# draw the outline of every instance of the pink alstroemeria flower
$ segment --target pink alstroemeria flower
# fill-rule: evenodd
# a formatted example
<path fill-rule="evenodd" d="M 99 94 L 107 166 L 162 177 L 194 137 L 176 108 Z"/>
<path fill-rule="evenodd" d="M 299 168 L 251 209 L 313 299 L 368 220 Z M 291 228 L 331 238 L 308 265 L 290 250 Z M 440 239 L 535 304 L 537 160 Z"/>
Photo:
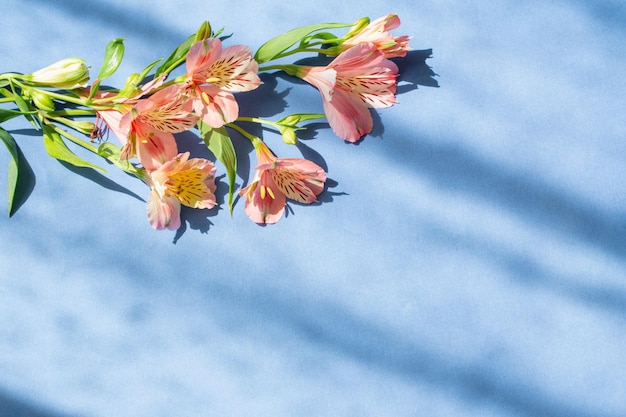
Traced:
<path fill-rule="evenodd" d="M 147 204 L 147 213 L 150 224 L 157 230 L 167 229 L 176 231 L 180 226 L 180 212 L 181 204 L 193 208 L 213 208 L 216 204 L 214 193 L 216 188 L 215 181 L 216 168 L 212 162 L 206 159 L 196 158 L 189 159 L 189 151 L 176 156 L 153 171 L 149 171 L 147 182 L 152 187 Z"/>
<path fill-rule="evenodd" d="M 138 100 L 132 108 L 121 116 L 118 127 L 112 129 L 118 136 L 123 145 L 120 158 L 128 159 L 136 155 L 141 164 L 148 170 L 154 170 L 173 157 L 178 153 L 176 144 L 173 134 L 187 130 L 195 126 L 198 120 L 198 116 L 193 114 L 190 103 L 186 103 L 180 95 L 179 85 L 172 85 L 161 90 L 147 98 Z M 115 122 L 116 117 L 108 116 L 109 121 Z"/>
<path fill-rule="evenodd" d="M 400 20 L 397 14 L 390 14 L 381 17 L 373 21 L 355 35 L 346 40 L 339 46 L 335 48 L 328 48 L 332 51 L 339 53 L 348 49 L 361 43 L 370 42 L 376 45 L 377 49 L 381 51 L 386 58 L 397 57 L 404 57 L 410 49 L 409 44 L 410 37 L 405 35 L 394 37 L 389 31 L 400 26 Z"/>
<path fill-rule="evenodd" d="M 227 123 L 233 122 L 238 117 L 239 107 L 232 92 L 250 91 L 257 88 L 261 84 L 258 75 L 258 64 L 252 57 L 251 51 L 245 45 L 235 45 L 222 49 L 221 39 L 209 38 L 192 45 L 187 56 L 186 63 L 187 76 L 184 88 L 186 94 L 192 101 L 194 110 L 206 124 L 216 129 Z"/>
<path fill-rule="evenodd" d="M 375 44 L 370 42 L 357 45 L 340 54 L 326 67 L 292 66 L 290 72 L 313 85 L 321 92 L 324 108 L 329 124 L 337 136 L 349 142 L 356 142 L 364 135 L 371 132 L 373 128 L 373 121 L 369 108 L 382 108 L 392 106 L 396 101 L 395 97 L 398 68 L 395 63 L 385 58 L 383 53 L 379 51 Z"/>
<path fill-rule="evenodd" d="M 287 198 L 302 203 L 310 204 L 315 201 L 317 196 L 323 191 L 326 178 L 326 174 L 320 166 L 308 160 L 299 158 L 277 158 L 263 142 L 259 141 L 255 145 L 258 163 L 253 181 L 238 193 L 242 196 L 246 196 L 245 211 L 252 221 L 262 224 L 270 224 L 275 223 L 282 217 L 285 207 Z"/>

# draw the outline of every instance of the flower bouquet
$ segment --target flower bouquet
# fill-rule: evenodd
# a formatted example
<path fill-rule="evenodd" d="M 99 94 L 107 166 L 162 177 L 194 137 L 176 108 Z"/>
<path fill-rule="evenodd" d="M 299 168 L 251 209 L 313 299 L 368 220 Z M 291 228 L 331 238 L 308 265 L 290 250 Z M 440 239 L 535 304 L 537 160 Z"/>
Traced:
<path fill-rule="evenodd" d="M 408 36 L 394 36 L 389 32 L 400 25 L 398 16 L 391 14 L 372 21 L 368 17 L 349 24 L 318 24 L 296 28 L 266 42 L 254 53 L 244 45 L 224 45 L 225 39 L 206 22 L 167 58 L 155 61 L 138 73 L 130 75 L 121 88 L 103 87 L 103 81 L 117 71 L 124 56 L 124 39 L 114 39 L 106 47 L 104 59 L 96 78 L 90 82 L 89 69 L 84 60 L 77 58 L 64 59 L 30 74 L 7 73 L 0 75 L 0 123 L 22 115 L 42 136 L 46 151 L 52 157 L 75 166 L 104 170 L 77 155 L 67 144 L 72 143 L 105 159 L 112 165 L 144 182 L 149 188 L 146 217 L 155 229 L 177 229 L 181 226 L 180 205 L 200 209 L 216 206 L 216 167 L 213 161 L 178 151 L 177 133 L 194 129 L 225 170 L 229 188 L 227 202 L 231 215 L 236 193 L 244 199 L 244 210 L 251 220 L 261 224 L 277 222 L 283 215 L 287 199 L 311 204 L 325 188 L 326 174 L 320 166 L 306 159 L 277 157 L 263 140 L 241 126 L 245 123 L 254 123 L 276 132 L 288 144 L 298 143 L 298 133 L 311 120 L 325 119 L 336 136 L 348 142 L 356 142 L 374 129 L 370 108 L 390 107 L 395 103 L 398 68 L 389 58 L 404 57 L 409 49 Z M 280 71 L 309 83 L 320 92 L 323 112 L 291 114 L 278 120 L 271 120 L 240 114 L 236 95 L 255 90 L 261 83 L 259 72 Z M 247 138 L 254 147 L 258 163 L 252 179 L 245 187 L 236 190 L 237 149 L 230 137 L 233 131 Z M 18 146 L 10 132 L 0 126 L 0 138 L 10 153 L 8 197 L 11 216 L 20 172 Z M 307 54 L 328 59 L 324 65 L 305 65 L 282 62 L 297 54 Z M 184 74 L 172 76 L 173 70 L 184 66 Z M 110 131 L 118 142 L 108 140 Z M 340 30 L 345 32 L 340 36 L 334 33 Z"/>

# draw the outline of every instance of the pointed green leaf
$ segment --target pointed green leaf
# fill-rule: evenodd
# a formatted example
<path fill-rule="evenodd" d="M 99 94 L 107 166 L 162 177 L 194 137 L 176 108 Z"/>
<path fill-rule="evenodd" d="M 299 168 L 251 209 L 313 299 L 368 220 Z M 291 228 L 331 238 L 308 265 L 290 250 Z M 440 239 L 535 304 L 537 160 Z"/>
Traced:
<path fill-rule="evenodd" d="M 111 41 L 106 47 L 104 60 L 101 68 L 97 78 L 101 80 L 110 76 L 118 69 L 122 61 L 125 49 L 123 42 L 125 38 L 116 38 Z"/>
<path fill-rule="evenodd" d="M 13 137 L 4 129 L 0 127 L 0 138 L 7 148 L 11 156 L 11 160 L 9 162 L 8 185 L 8 215 L 11 216 L 13 207 L 13 202 L 17 186 L 18 174 L 18 154 L 17 145 Z"/>
<path fill-rule="evenodd" d="M 0 108 L 0 123 L 2 123 L 15 117 L 22 115 L 22 112 L 16 110 L 4 109 Z"/>
<path fill-rule="evenodd" d="M 138 168 L 128 161 L 124 160 L 120 160 L 119 156 L 120 152 L 120 148 L 113 144 L 109 142 L 102 142 L 98 148 L 98 155 L 105 158 L 124 171 L 141 179 L 145 179 L 145 170 Z"/>
<path fill-rule="evenodd" d="M 139 87 L 141 83 L 152 69 L 155 66 L 162 60 L 158 59 L 147 66 L 141 73 L 137 74 L 138 73 L 132 74 L 127 78 L 125 86 L 119 91 L 119 96 L 127 98 L 132 97 L 140 93 L 140 87 Z"/>
<path fill-rule="evenodd" d="M 289 31 L 283 34 L 273 38 L 262 45 L 257 51 L 254 58 L 259 63 L 263 63 L 273 59 L 297 43 L 298 43 L 311 33 L 323 30 L 347 27 L 352 26 L 352 24 L 332 23 L 327 23 L 323 24 L 318 24 L 300 27 Z"/>
<path fill-rule="evenodd" d="M 30 107 L 22 97 L 21 95 L 16 93 L 15 89 L 12 84 L 13 96 L 13 100 L 26 119 L 31 123 L 36 130 L 39 130 L 39 127 L 35 121 L 32 115 L 31 116 L 32 111 Z"/>
<path fill-rule="evenodd" d="M 228 204 L 230 213 L 232 215 L 237 163 L 236 153 L 232 141 L 225 128 L 212 128 L 203 122 L 199 122 L 199 129 L 205 143 L 208 148 L 225 167 L 227 172 L 229 185 Z"/>
<path fill-rule="evenodd" d="M 158 76 L 165 73 L 169 73 L 171 71 L 179 65 L 185 60 L 190 47 L 194 43 L 196 35 L 195 34 L 190 36 L 187 40 L 177 47 L 163 63 L 162 65 L 157 68 L 155 76 Z"/>
<path fill-rule="evenodd" d="M 57 159 L 71 164 L 78 167 L 87 167 L 99 170 L 103 172 L 107 172 L 104 169 L 79 157 L 70 150 L 62 139 L 61 135 L 54 130 L 51 126 L 43 124 L 43 137 L 45 149 L 50 156 Z"/>

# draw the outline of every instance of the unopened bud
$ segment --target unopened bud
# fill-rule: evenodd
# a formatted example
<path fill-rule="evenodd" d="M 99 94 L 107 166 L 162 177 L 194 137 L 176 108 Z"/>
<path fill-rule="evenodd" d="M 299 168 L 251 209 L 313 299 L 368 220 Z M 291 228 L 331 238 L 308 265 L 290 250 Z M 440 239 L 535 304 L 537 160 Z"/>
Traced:
<path fill-rule="evenodd" d="M 93 135 L 96 130 L 95 128 L 95 124 L 93 122 L 85 121 L 74 121 L 71 126 L 71 127 L 80 132 L 86 135 Z"/>
<path fill-rule="evenodd" d="M 30 89 L 24 92 L 29 96 L 33 103 L 38 109 L 46 111 L 54 111 L 55 109 L 54 103 L 51 97 L 40 90 Z"/>
<path fill-rule="evenodd" d="M 199 42 L 210 38 L 212 34 L 212 29 L 210 24 L 208 21 L 204 21 L 196 33 L 195 40 L 195 42 Z"/>
<path fill-rule="evenodd" d="M 24 77 L 25 80 L 33 84 L 69 90 L 87 86 L 89 78 L 89 70 L 85 63 L 85 61 L 79 58 L 68 58 L 57 62 Z"/>
<path fill-rule="evenodd" d="M 363 17 L 356 21 L 349 31 L 344 37 L 344 39 L 348 39 L 354 36 L 360 32 L 370 23 L 370 19 L 367 17 Z"/>
<path fill-rule="evenodd" d="M 286 117 L 278 121 L 277 123 L 281 125 L 295 127 L 297 126 L 297 123 L 299 123 L 301 119 L 301 116 L 294 114 Z"/>
<path fill-rule="evenodd" d="M 297 144 L 298 140 L 294 129 L 290 128 L 285 128 L 281 130 L 281 132 L 283 141 L 287 144 L 293 145 Z"/>
<path fill-rule="evenodd" d="M 140 91 L 138 85 L 141 80 L 140 78 L 140 74 L 134 73 L 127 77 L 126 82 L 124 87 L 120 90 L 119 95 L 123 97 L 132 97 L 136 95 Z"/>

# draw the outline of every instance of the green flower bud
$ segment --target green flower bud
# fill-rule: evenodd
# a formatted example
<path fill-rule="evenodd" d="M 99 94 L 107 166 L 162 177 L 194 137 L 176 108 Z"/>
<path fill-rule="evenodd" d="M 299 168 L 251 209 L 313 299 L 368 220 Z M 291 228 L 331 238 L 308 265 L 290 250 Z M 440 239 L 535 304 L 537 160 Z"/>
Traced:
<path fill-rule="evenodd" d="M 93 122 L 85 121 L 73 121 L 73 122 L 70 127 L 86 135 L 91 135 L 94 133 L 95 129 L 95 125 Z"/>
<path fill-rule="evenodd" d="M 284 118 L 279 120 L 277 123 L 281 125 L 287 126 L 296 127 L 297 125 L 301 120 L 301 116 L 294 114 L 292 115 L 287 116 Z"/>
<path fill-rule="evenodd" d="M 44 92 L 40 90 L 32 89 L 28 89 L 25 93 L 33 102 L 36 107 L 41 110 L 48 111 L 54 111 L 55 107 L 54 103 L 51 97 Z"/>
<path fill-rule="evenodd" d="M 119 95 L 123 97 L 132 97 L 136 95 L 139 91 L 138 85 L 141 80 L 140 75 L 141 74 L 135 73 L 128 76 L 124 87 L 120 90 Z"/>
<path fill-rule="evenodd" d="M 281 129 L 282 138 L 284 143 L 288 144 L 293 145 L 297 144 L 298 140 L 294 129 L 290 128 L 283 128 L 285 129 Z"/>
<path fill-rule="evenodd" d="M 24 76 L 24 80 L 33 84 L 69 90 L 75 89 L 81 87 L 86 87 L 89 79 L 89 70 L 85 63 L 85 61 L 79 58 L 69 58 L 57 62 L 51 65 L 41 69 L 31 74 Z"/>
<path fill-rule="evenodd" d="M 347 39 L 348 39 L 354 36 L 360 32 L 370 23 L 370 19 L 367 17 L 363 17 L 356 21 L 354 25 L 350 28 L 349 32 L 342 38 Z"/>
<path fill-rule="evenodd" d="M 204 41 L 202 40 L 208 39 L 211 37 L 212 33 L 212 29 L 210 23 L 206 21 L 202 23 L 195 36 L 195 42 Z"/>

